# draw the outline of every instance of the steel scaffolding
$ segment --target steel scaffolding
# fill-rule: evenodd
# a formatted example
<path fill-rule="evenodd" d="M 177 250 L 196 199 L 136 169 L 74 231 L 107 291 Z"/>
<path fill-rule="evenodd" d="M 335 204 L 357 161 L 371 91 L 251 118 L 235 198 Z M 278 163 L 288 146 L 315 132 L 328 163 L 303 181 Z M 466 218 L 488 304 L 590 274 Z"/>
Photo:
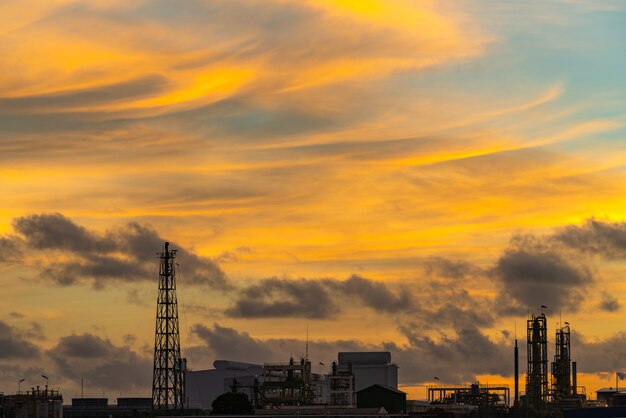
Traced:
<path fill-rule="evenodd" d="M 175 258 L 177 251 L 169 249 L 169 243 L 165 242 L 163 252 L 158 255 L 160 260 L 159 283 L 157 303 L 153 375 L 152 394 L 153 408 L 158 410 L 171 409 L 184 409 L 184 378 L 185 360 L 181 358 L 180 347 L 178 312 L 176 292 Z"/>
<path fill-rule="evenodd" d="M 528 405 L 538 410 L 540 410 L 548 400 L 548 370 L 547 347 L 547 323 L 545 315 L 543 313 L 537 316 L 533 315 L 527 322 L 527 365 L 526 388 L 526 394 L 528 401 Z"/>

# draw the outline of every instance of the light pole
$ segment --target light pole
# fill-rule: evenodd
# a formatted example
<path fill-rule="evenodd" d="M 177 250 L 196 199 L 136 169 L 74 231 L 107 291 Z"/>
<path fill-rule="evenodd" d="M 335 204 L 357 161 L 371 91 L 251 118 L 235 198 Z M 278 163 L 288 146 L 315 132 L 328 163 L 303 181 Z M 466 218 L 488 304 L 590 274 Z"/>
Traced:
<path fill-rule="evenodd" d="M 45 388 L 46 394 L 47 396 L 48 388 L 48 377 L 42 374 L 41 377 L 44 377 L 42 378 L 46 379 L 46 384 Z"/>
<path fill-rule="evenodd" d="M 18 394 L 20 394 L 21 390 L 21 384 L 24 380 L 25 382 L 25 378 L 22 378 L 22 379 L 18 381 Z"/>

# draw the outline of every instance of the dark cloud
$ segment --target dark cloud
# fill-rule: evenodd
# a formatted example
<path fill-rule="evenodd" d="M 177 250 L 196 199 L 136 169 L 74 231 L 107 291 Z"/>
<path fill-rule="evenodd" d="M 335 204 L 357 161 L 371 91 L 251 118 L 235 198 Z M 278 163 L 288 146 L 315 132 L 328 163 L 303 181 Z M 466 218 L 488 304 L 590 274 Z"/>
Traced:
<path fill-rule="evenodd" d="M 0 321 L 0 360 L 11 359 L 31 359 L 40 355 L 40 349 L 30 342 L 26 340 L 22 334 L 5 322 Z"/>
<path fill-rule="evenodd" d="M 626 222 L 606 222 L 590 218 L 581 225 L 570 225 L 557 229 L 554 233 L 542 236 L 531 234 L 518 234 L 512 237 L 510 245 L 501 255 L 492 271 L 497 279 L 497 283 L 501 290 L 499 299 L 507 302 L 499 307 L 500 313 L 522 313 L 528 308 L 535 309 L 541 305 L 546 305 L 552 309 L 564 309 L 575 312 L 587 295 L 588 288 L 597 282 L 593 272 L 595 256 L 608 261 L 626 258 Z M 613 313 L 621 308 L 618 299 L 604 293 L 598 309 Z"/>
<path fill-rule="evenodd" d="M 280 317 L 301 317 L 319 319 L 325 319 L 334 316 L 339 310 L 326 286 L 326 282 L 306 279 L 293 280 L 270 278 L 262 281 L 243 290 L 242 296 L 237 299 L 233 305 L 224 312 L 231 317 L 257 318 Z"/>
<path fill-rule="evenodd" d="M 423 265 L 426 273 L 429 275 L 437 276 L 442 278 L 459 279 L 464 279 L 470 276 L 482 273 L 480 269 L 468 262 L 456 260 L 452 260 L 441 257 L 430 257 L 425 260 Z"/>
<path fill-rule="evenodd" d="M 396 313 L 409 311 L 416 308 L 409 290 L 401 286 L 392 291 L 390 285 L 353 275 L 346 280 L 326 279 L 300 279 L 296 280 L 272 278 L 263 280 L 259 283 L 243 289 L 232 306 L 224 312 L 228 315 L 234 317 L 256 318 L 277 317 L 302 317 L 316 319 L 326 319 L 333 318 L 340 310 L 339 300 L 349 299 L 358 301 L 363 305 L 379 312 Z"/>
<path fill-rule="evenodd" d="M 614 297 L 607 293 L 603 293 L 599 306 L 600 309 L 607 312 L 617 312 L 621 308 L 621 304 L 618 299 Z"/>
<path fill-rule="evenodd" d="M 512 375 L 512 351 L 505 340 L 497 341 L 492 340 L 479 330 L 477 326 L 456 329 L 452 336 L 443 335 L 437 340 L 424 334 L 419 327 L 410 327 L 403 326 L 401 330 L 410 342 L 406 347 L 400 347 L 394 346 L 397 362 L 402 366 L 402 376 L 403 383 L 416 383 L 428 381 L 435 375 L 445 382 L 475 381 L 477 375 L 488 374 L 507 376 Z"/>
<path fill-rule="evenodd" d="M 420 260 L 416 268 L 422 267 L 429 280 L 412 280 L 409 286 L 374 281 L 354 275 L 346 280 L 320 279 L 321 284 L 314 284 L 309 280 L 294 281 L 274 279 L 266 280 L 245 289 L 226 312 L 230 316 L 251 318 L 264 317 L 302 317 L 322 319 L 331 318 L 344 308 L 339 300 L 345 298 L 379 312 L 390 313 L 412 313 L 415 322 L 429 330 L 434 317 L 441 326 L 464 328 L 471 326 L 488 327 L 494 323 L 495 315 L 515 315 L 545 305 L 554 310 L 577 311 L 587 296 L 589 288 L 596 283 L 592 261 L 585 253 L 604 254 L 606 258 L 621 255 L 622 229 L 626 230 L 623 223 L 606 224 L 592 219 L 580 227 L 571 226 L 548 235 L 518 234 L 513 236 L 509 246 L 500 255 L 492 269 L 484 269 L 467 262 L 437 257 Z M 497 296 L 483 296 L 468 292 L 472 282 L 476 281 L 482 285 L 489 279 Z M 605 297 L 598 307 L 606 311 L 617 311 L 621 305 L 615 298 Z M 445 279 L 460 279 L 459 285 L 451 286 Z"/>
<path fill-rule="evenodd" d="M 2 250 L 0 253 L 0 263 L 9 264 L 18 263 L 22 256 L 22 243 L 19 237 L 15 236 L 4 237 L 0 236 L 0 247 Z"/>
<path fill-rule="evenodd" d="M 65 357 L 80 358 L 98 358 L 114 352 L 114 346 L 110 341 L 104 340 L 97 336 L 92 334 L 84 334 L 80 335 L 73 335 L 62 337 L 53 351 L 53 354 Z"/>
<path fill-rule="evenodd" d="M 111 252 L 115 247 L 114 243 L 110 240 L 91 232 L 58 213 L 48 214 L 34 215 L 18 218 L 13 221 L 13 227 L 15 231 L 21 235 L 28 246 L 35 249 L 64 250 L 78 253 Z"/>
<path fill-rule="evenodd" d="M 151 384 L 152 378 L 152 362 L 148 359 L 141 357 L 135 353 L 128 351 L 128 358 L 124 360 L 114 359 L 91 368 L 86 373 L 88 383 L 99 387 L 116 391 L 139 390 L 145 393 Z"/>
<path fill-rule="evenodd" d="M 572 330 L 571 339 L 571 359 L 577 362 L 579 372 L 588 373 L 613 373 L 617 370 L 626 368 L 626 332 L 620 332 L 607 338 L 601 339 L 591 340 Z"/>
<path fill-rule="evenodd" d="M 46 352 L 57 370 L 58 376 L 69 381 L 75 381 L 84 377 L 86 386 L 117 391 L 124 391 L 139 390 L 143 391 L 150 386 L 152 369 L 152 360 L 132 351 L 128 346 L 116 346 L 111 341 L 92 334 L 86 333 L 78 335 L 71 335 L 60 338 L 58 344 Z"/>
<path fill-rule="evenodd" d="M 30 339 L 42 340 L 46 338 L 45 337 L 43 326 L 38 322 L 34 321 L 30 324 L 30 328 L 25 330 L 22 334 L 26 337 Z"/>
<path fill-rule="evenodd" d="M 543 304 L 553 309 L 567 309 L 571 311 L 577 310 L 583 297 L 583 292 L 586 287 L 593 283 L 594 279 L 591 273 L 587 267 L 575 264 L 568 260 L 562 255 L 554 251 L 527 250 L 523 248 L 513 248 L 505 251 L 500 257 L 494 269 L 494 273 L 500 281 L 502 292 L 500 310 L 507 310 L 517 307 L 517 311 L 525 311 L 528 307 L 537 308 Z"/>
<path fill-rule="evenodd" d="M 553 239 L 572 249 L 585 253 L 597 255 L 607 259 L 620 259 L 626 257 L 626 223 L 622 222 L 605 222 L 590 218 L 582 225 L 570 225 L 559 230 L 554 234 Z"/>
<path fill-rule="evenodd" d="M 243 255 L 246 255 L 254 253 L 252 249 L 248 247 L 238 247 L 232 251 L 228 251 L 224 252 L 217 257 L 216 256 L 216 261 L 220 263 L 236 262 L 241 261 Z"/>
<path fill-rule="evenodd" d="M 493 325 L 498 308 L 496 301 L 492 297 L 472 295 L 468 290 L 461 288 L 446 288 L 447 283 L 433 283 L 432 287 L 427 294 L 431 307 L 424 308 L 411 319 L 424 330 L 432 330 L 444 326 L 450 326 L 455 329 L 476 327 L 483 328 Z"/>
<path fill-rule="evenodd" d="M 144 264 L 141 264 L 134 260 L 125 260 L 110 256 L 102 256 L 91 254 L 86 256 L 83 260 L 73 262 L 55 263 L 50 264 L 42 269 L 41 276 L 45 278 L 50 279 L 61 285 L 70 285 L 79 282 L 85 277 L 94 278 L 94 287 L 99 289 L 104 287 L 107 280 L 117 280 L 134 281 L 149 277 L 151 273 L 150 269 Z"/>
<path fill-rule="evenodd" d="M 399 285 L 395 292 L 390 291 L 390 286 L 384 283 L 375 281 L 354 275 L 344 281 L 335 281 L 326 280 L 327 285 L 332 289 L 338 290 L 346 297 L 354 297 L 360 299 L 363 304 L 379 312 L 387 312 L 394 313 L 411 310 L 415 308 L 414 301 L 408 288 Z"/>
<path fill-rule="evenodd" d="M 40 357 L 38 357 L 35 364 L 29 364 L 28 359 L 20 359 L 20 361 L 12 361 L 0 362 L 0 384 L 3 388 L 5 394 L 9 394 L 18 388 L 17 382 L 22 379 L 26 379 L 21 384 L 21 389 L 22 391 L 39 384 L 43 383 L 41 375 L 50 372 L 41 365 Z"/>
<path fill-rule="evenodd" d="M 96 288 L 102 288 L 108 281 L 115 280 L 134 282 L 144 280 L 154 280 L 154 261 L 156 253 L 161 248 L 165 240 L 151 227 L 133 222 L 100 234 L 89 230 L 60 214 L 34 215 L 17 218 L 13 223 L 16 236 L 4 239 L 14 242 L 23 242 L 25 249 L 31 252 L 56 251 L 66 253 L 62 261 L 42 263 L 38 265 L 42 277 L 63 285 L 69 285 L 91 279 Z M 223 290 L 229 287 L 227 278 L 218 265 L 209 258 L 200 256 L 172 242 L 171 247 L 178 250 L 178 258 L 186 284 L 207 285 Z"/>
<path fill-rule="evenodd" d="M 127 345 L 133 345 L 137 340 L 137 336 L 136 336 L 132 334 L 126 334 L 123 336 L 123 340 L 126 346 Z"/>
<path fill-rule="evenodd" d="M 216 359 L 225 359 L 248 362 L 256 362 L 263 363 L 277 359 L 275 353 L 265 342 L 253 338 L 246 332 L 239 332 L 234 329 L 214 324 L 211 329 L 203 325 L 196 325 L 192 328 L 192 332 L 200 338 L 207 346 Z"/>

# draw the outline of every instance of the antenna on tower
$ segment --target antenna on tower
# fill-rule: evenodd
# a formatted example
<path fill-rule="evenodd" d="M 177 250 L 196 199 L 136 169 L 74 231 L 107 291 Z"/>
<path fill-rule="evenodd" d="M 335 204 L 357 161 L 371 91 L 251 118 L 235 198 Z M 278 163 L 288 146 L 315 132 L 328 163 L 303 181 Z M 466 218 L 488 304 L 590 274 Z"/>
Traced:
<path fill-rule="evenodd" d="M 309 357 L 309 327 L 307 323 L 306 328 L 306 348 L 305 357 L 305 361 L 308 361 Z"/>
<path fill-rule="evenodd" d="M 160 261 L 156 319 L 154 358 L 152 395 L 153 408 L 158 410 L 183 409 L 184 405 L 184 385 L 185 359 L 181 359 L 178 314 L 178 306 L 176 292 L 175 258 L 177 250 L 169 250 L 169 242 L 164 242 L 164 251 L 157 254 Z"/>

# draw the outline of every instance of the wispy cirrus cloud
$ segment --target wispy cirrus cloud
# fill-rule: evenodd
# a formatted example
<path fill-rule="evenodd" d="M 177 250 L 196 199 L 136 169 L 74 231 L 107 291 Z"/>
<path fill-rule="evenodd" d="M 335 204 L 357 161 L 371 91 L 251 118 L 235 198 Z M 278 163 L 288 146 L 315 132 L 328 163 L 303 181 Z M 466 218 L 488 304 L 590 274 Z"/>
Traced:
<path fill-rule="evenodd" d="M 163 1 L 144 1 L 118 8 L 98 3 L 77 3 L 44 12 L 37 20 L 25 19 L 27 23 L 4 34 L 4 53 L 11 53 L 12 70 L 5 74 L 16 74 L 21 70 L 21 78 L 5 75 L 4 95 L 32 95 L 35 91 L 60 94 L 61 89 L 74 95 L 91 86 L 101 86 L 103 79 L 110 80 L 114 89 L 126 77 L 136 78 L 149 69 L 169 81 L 168 90 L 137 101 L 129 90 L 126 97 L 107 109 L 162 109 L 192 103 L 212 101 L 235 94 L 240 88 L 278 92 L 306 88 L 356 77 L 377 77 L 399 69 L 419 68 L 480 54 L 486 42 L 477 29 L 473 37 L 467 37 L 459 22 L 428 4 L 413 4 L 401 1 L 383 6 L 376 0 L 367 5 L 348 2 L 309 3 L 277 1 L 265 2 L 262 9 L 253 11 L 243 2 L 208 2 L 193 1 L 175 10 Z M 39 68 L 35 68 L 29 56 L 44 58 L 59 51 L 60 41 L 64 41 L 62 54 L 55 60 L 39 59 Z M 12 51 L 7 47 L 19 38 L 22 48 Z M 96 27 L 106 27 L 108 32 L 115 31 L 114 38 L 98 31 Z M 61 100 L 48 105 L 61 109 L 68 103 Z M 39 76 L 43 73 L 54 74 L 54 79 L 47 82 Z M 38 43 L 33 38 L 43 32 L 48 36 Z M 92 100 L 92 106 L 102 107 L 107 102 Z M 408 55 L 403 53 L 407 48 L 421 53 Z M 24 82 L 30 78 L 38 82 L 30 85 Z M 72 58 L 79 55 L 83 58 L 79 61 Z"/>

